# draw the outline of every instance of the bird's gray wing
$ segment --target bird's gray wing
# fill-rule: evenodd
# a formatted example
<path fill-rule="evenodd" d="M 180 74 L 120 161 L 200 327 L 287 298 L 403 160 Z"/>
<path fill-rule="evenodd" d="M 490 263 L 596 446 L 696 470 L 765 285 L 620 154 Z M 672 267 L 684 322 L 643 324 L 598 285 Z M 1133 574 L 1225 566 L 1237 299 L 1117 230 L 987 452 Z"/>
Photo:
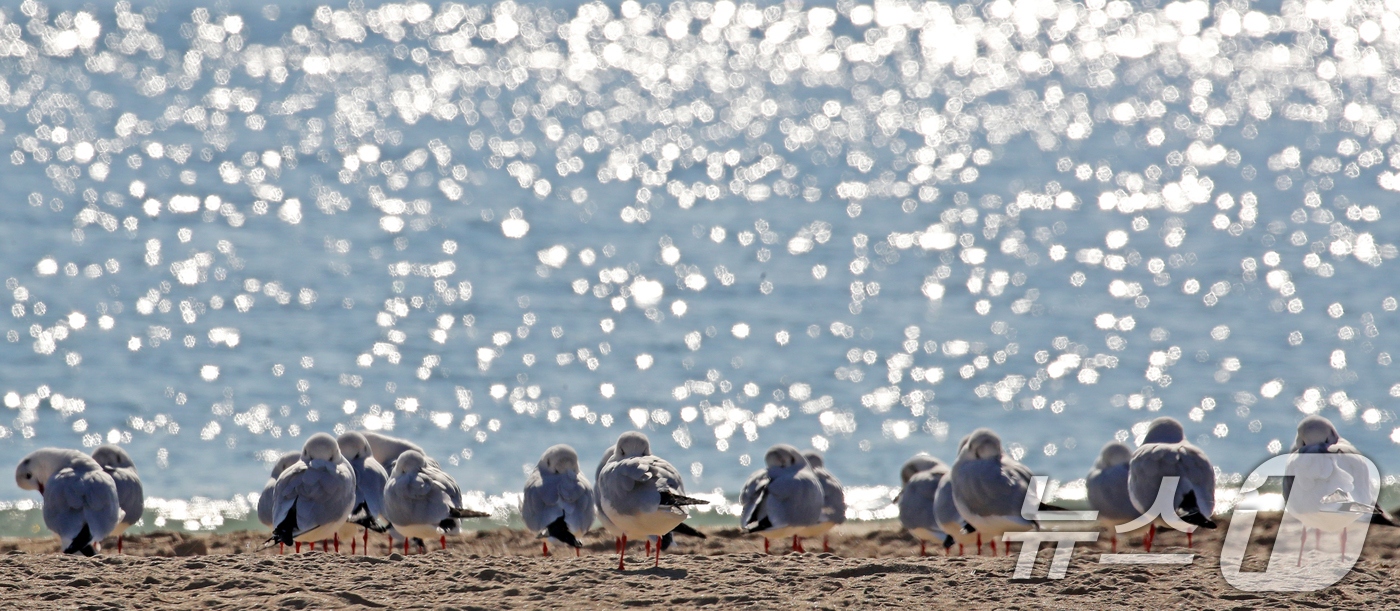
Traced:
<path fill-rule="evenodd" d="M 766 469 L 757 471 L 750 476 L 741 491 L 740 500 L 743 508 L 741 514 L 741 527 L 751 524 L 762 518 L 760 506 L 766 493 L 766 489 L 770 481 L 769 475 Z"/>
<path fill-rule="evenodd" d="M 571 532 L 578 533 L 585 533 L 591 528 L 595 518 L 594 499 L 593 488 L 582 474 L 576 473 L 571 476 L 567 474 L 560 477 L 569 478 L 561 488 L 560 500 L 563 505 L 566 522 Z"/>
<path fill-rule="evenodd" d="M 1215 503 L 1215 485 L 1216 481 L 1214 469 L 1205 453 L 1195 446 L 1188 444 L 1182 444 L 1179 461 L 1183 483 L 1189 483 L 1190 487 L 1195 493 L 1199 511 L 1203 517 L 1210 518 L 1213 514 Z M 1177 495 L 1178 500 L 1185 494 L 1179 485 Z"/>
<path fill-rule="evenodd" d="M 344 518 L 353 510 L 355 490 L 354 472 L 348 464 L 318 460 L 299 463 L 287 469 L 279 479 L 275 493 L 277 499 L 274 524 L 281 524 L 295 504 L 297 527 L 295 535 Z"/>
<path fill-rule="evenodd" d="M 1021 480 L 1022 473 L 1007 468 L 1001 461 L 994 459 L 975 459 L 956 462 L 952 474 L 954 497 L 970 512 L 978 516 L 1019 516 L 1026 491 L 1027 482 Z"/>
<path fill-rule="evenodd" d="M 383 499 L 384 489 L 387 484 L 387 473 L 379 462 L 371 456 L 364 459 L 361 470 L 356 472 L 357 502 L 363 501 L 366 505 L 372 518 L 377 518 L 383 515 Z"/>
<path fill-rule="evenodd" d="M 404 474 L 391 480 L 385 491 L 385 504 L 386 516 L 392 524 L 436 524 L 451 516 L 445 491 L 420 473 L 416 475 Z"/>
<path fill-rule="evenodd" d="M 116 485 L 120 507 L 124 513 L 122 522 L 129 524 L 134 524 L 141 519 L 144 509 L 144 496 L 142 483 L 136 472 L 129 468 L 111 468 L 105 469 Z"/>
<path fill-rule="evenodd" d="M 935 521 L 941 530 L 948 533 L 950 528 L 954 531 L 959 531 L 965 523 L 954 502 L 951 476 L 940 478 L 934 498 Z"/>
<path fill-rule="evenodd" d="M 1128 489 L 1129 465 L 1124 463 L 1091 471 L 1086 480 L 1087 499 L 1092 509 L 1099 511 L 1100 517 L 1114 520 L 1131 520 L 1138 517 L 1139 513 L 1132 504 Z"/>
<path fill-rule="evenodd" d="M 521 503 L 521 515 L 527 529 L 538 534 L 546 528 L 553 521 L 564 515 L 564 511 L 558 501 L 558 482 L 543 477 L 537 469 L 528 477 L 525 485 Z"/>
<path fill-rule="evenodd" d="M 48 528 L 58 534 L 65 545 L 81 533 L 83 526 L 87 526 L 94 541 L 99 541 L 114 529 L 120 519 L 121 512 L 115 483 L 110 476 L 100 469 L 78 471 L 70 468 L 62 470 L 50 478 L 45 490 L 43 515 Z"/>
<path fill-rule="evenodd" d="M 821 483 L 823 498 L 823 521 L 837 523 L 843 523 L 845 519 L 846 505 L 844 498 L 844 492 L 841 482 L 832 473 L 824 469 L 813 469 Z"/>
<path fill-rule="evenodd" d="M 660 505 L 660 493 L 655 484 L 656 476 L 651 470 L 649 462 L 640 459 L 648 457 L 633 457 L 609 463 L 604 469 L 598 486 L 605 506 L 609 506 L 621 515 L 635 515 L 655 511 Z"/>
<path fill-rule="evenodd" d="M 804 526 L 817 524 L 821 518 L 823 501 L 820 482 L 812 471 L 804 468 L 772 479 L 768 487 L 769 501 L 768 513 L 774 525 Z"/>
<path fill-rule="evenodd" d="M 939 485 L 948 473 L 934 469 L 920 472 L 911 477 L 903 489 L 898 502 L 900 523 L 907 529 L 920 528 L 941 531 L 935 510 L 936 495 Z"/>
<path fill-rule="evenodd" d="M 603 471 L 613 474 L 614 486 L 622 487 L 629 490 L 643 484 L 651 484 L 653 488 L 658 475 L 652 467 L 651 461 L 641 460 L 650 457 L 633 457 L 610 463 Z"/>
<path fill-rule="evenodd" d="M 275 491 L 277 482 L 277 478 L 269 478 L 266 483 L 259 498 L 257 510 L 259 522 L 267 526 L 272 527 L 277 523 L 274 521 L 276 498 Z"/>

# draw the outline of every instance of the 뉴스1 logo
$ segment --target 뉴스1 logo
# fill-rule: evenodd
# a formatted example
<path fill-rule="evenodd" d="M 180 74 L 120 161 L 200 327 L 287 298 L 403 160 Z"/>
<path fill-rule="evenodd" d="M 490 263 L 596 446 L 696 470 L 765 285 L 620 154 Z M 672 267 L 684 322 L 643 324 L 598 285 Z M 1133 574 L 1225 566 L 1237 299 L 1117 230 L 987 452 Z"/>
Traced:
<path fill-rule="evenodd" d="M 1381 512 L 1375 507 L 1379 489 L 1379 472 L 1372 461 L 1358 454 L 1289 454 L 1268 459 L 1245 479 L 1226 534 L 1219 562 L 1223 578 L 1237 589 L 1254 592 L 1301 592 L 1321 590 L 1340 581 L 1359 559 L 1372 516 Z M 1245 572 L 1241 569 L 1259 507 L 1259 488 L 1269 477 L 1282 477 L 1286 501 L 1283 517 L 1264 572 Z M 1048 531 L 1005 533 L 1003 541 L 1023 543 L 1012 579 L 1030 579 L 1041 543 L 1057 544 L 1047 577 L 1053 579 L 1065 578 L 1075 542 L 1094 543 L 1100 534 L 1096 531 Z M 1179 531 L 1191 533 L 1196 527 L 1178 517 L 1172 504 L 1179 478 L 1164 477 L 1153 505 L 1135 520 L 1115 527 L 1118 534 L 1135 530 L 1158 520 Z M 1036 475 L 1023 502 L 1022 517 L 1035 521 L 1094 521 L 1097 511 L 1038 511 L 1047 477 Z M 1099 564 L 1192 564 L 1195 554 L 1101 553 Z M 1306 549 L 1308 531 L 1315 537 L 1337 537 L 1339 553 Z"/>

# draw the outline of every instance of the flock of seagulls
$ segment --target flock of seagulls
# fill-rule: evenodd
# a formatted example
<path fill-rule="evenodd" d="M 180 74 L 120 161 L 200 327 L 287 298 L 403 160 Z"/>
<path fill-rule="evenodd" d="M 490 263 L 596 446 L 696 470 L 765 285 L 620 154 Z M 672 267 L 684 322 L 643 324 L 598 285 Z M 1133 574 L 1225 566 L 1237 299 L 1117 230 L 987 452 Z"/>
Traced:
<path fill-rule="evenodd" d="M 406 555 L 412 540 L 425 552 L 425 541 L 436 537 L 445 549 L 447 535 L 460 532 L 460 520 L 490 515 L 463 507 L 458 483 L 415 443 L 372 432 L 347 432 L 336 439 L 323 432 L 308 437 L 300 453 L 286 453 L 276 461 L 258 503 L 258 517 L 273 533 L 263 547 L 333 542 L 337 553 L 342 537 L 369 550 L 369 532 L 388 533 L 390 550 L 400 541 Z M 578 452 L 563 443 L 546 449 L 526 481 L 520 510 L 526 528 L 542 539 L 542 553 L 548 557 L 550 540 L 579 550 L 596 519 L 614 538 L 622 570 L 628 539 L 643 539 L 656 566 L 676 535 L 704 538 L 704 534 L 685 524 L 689 507 L 708 503 L 687 495 L 679 470 L 652 452 L 647 436 L 630 430 L 603 452 L 592 484 L 581 472 Z M 902 524 L 920 543 L 921 556 L 931 541 L 945 549 L 989 545 L 994 556 L 1003 533 L 1041 530 L 1036 513 L 1060 509 L 1039 501 L 1032 471 L 1005 454 L 998 434 L 982 427 L 963 438 L 952 466 L 928 454 L 915 455 L 900 468 L 902 489 L 895 499 Z M 1088 502 L 1111 533 L 1115 554 L 1118 528 L 1149 528 L 1142 546 L 1150 552 L 1158 525 L 1186 531 L 1188 548 L 1195 528 L 1215 529 L 1215 471 L 1203 450 L 1187 442 L 1180 422 L 1166 417 L 1152 421 L 1136 451 L 1119 441 L 1106 444 L 1086 478 Z M 42 494 L 44 523 L 59 536 L 63 553 L 97 554 L 103 539 L 115 535 L 120 553 L 123 532 L 142 516 L 143 491 L 131 457 L 119 446 L 102 445 L 90 456 L 74 450 L 43 448 L 22 459 L 15 472 L 18 486 Z M 1300 422 L 1284 484 L 1286 512 L 1302 523 L 1304 544 L 1308 528 L 1339 534 L 1344 556 L 1347 526 L 1365 517 L 1370 523 L 1396 525 L 1374 502 L 1379 483 L 1374 469 L 1327 419 L 1313 415 Z M 740 529 L 764 537 L 766 553 L 771 540 L 791 540 L 793 551 L 805 551 L 801 539 L 823 537 L 823 551 L 830 551 L 826 533 L 845 520 L 846 507 L 841 482 L 826 468 L 821 454 L 778 443 L 765 453 L 764 467 L 750 476 L 741 493 Z"/>

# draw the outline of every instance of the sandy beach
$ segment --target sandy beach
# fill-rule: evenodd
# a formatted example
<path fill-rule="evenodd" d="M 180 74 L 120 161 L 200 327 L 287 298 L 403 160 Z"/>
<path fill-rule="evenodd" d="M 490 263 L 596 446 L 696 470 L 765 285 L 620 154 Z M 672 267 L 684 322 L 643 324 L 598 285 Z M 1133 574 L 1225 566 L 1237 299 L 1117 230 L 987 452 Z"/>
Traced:
<path fill-rule="evenodd" d="M 1100 566 L 1097 556 L 1107 550 L 1107 542 L 1077 548 L 1065 579 L 1046 579 L 1052 548 L 1043 546 L 1032 580 L 1013 580 L 1016 547 L 1011 557 L 919 555 L 918 544 L 890 523 L 853 525 L 830 539 L 834 553 L 819 553 L 821 542 L 811 542 L 808 553 L 788 554 L 788 545 L 774 545 L 773 555 L 762 554 L 762 539 L 742 536 L 734 529 L 708 529 L 706 541 L 685 540 L 662 557 L 659 569 L 646 562 L 641 544 L 630 545 L 627 571 L 618 571 L 612 541 L 597 531 L 579 558 L 567 549 L 543 559 L 538 538 L 517 530 L 482 531 L 449 538 L 449 549 L 402 555 L 402 549 L 386 555 L 384 536 L 372 542 L 372 556 L 320 551 L 279 554 L 277 548 L 261 549 L 263 533 L 249 532 L 207 536 L 155 533 L 127 540 L 124 553 L 87 558 L 58 555 L 55 540 L 9 539 L 0 543 L 0 607 L 34 609 L 421 609 L 442 610 L 533 608 L 755 608 L 1120 609 L 1127 608 L 1242 609 L 1273 608 L 1376 609 L 1400 607 L 1400 587 L 1395 580 L 1400 529 L 1372 528 L 1359 563 L 1339 584 L 1317 592 L 1281 594 L 1241 592 L 1225 582 L 1217 566 L 1223 528 L 1196 537 L 1197 560 L 1189 566 Z M 1262 570 L 1279 521 L 1260 516 L 1245 570 Z M 1167 532 L 1153 551 L 1186 552 L 1182 535 Z M 1141 551 L 1141 535 L 1119 539 L 1121 551 Z M 1336 552 L 1336 538 L 1323 537 L 1323 553 Z"/>

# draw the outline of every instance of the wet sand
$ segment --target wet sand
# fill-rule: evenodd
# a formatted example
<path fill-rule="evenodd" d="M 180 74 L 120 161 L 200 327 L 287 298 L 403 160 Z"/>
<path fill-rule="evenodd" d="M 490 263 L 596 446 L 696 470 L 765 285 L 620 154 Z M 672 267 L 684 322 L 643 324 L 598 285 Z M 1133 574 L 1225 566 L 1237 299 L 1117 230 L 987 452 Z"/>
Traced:
<path fill-rule="evenodd" d="M 540 540 L 518 530 L 481 531 L 449 538 L 446 552 L 431 541 L 427 553 L 386 552 L 385 536 L 372 538 L 370 556 L 349 554 L 349 542 L 342 542 L 341 553 L 261 549 L 266 533 L 248 532 L 213 535 L 157 533 L 127 539 L 124 553 L 87 558 L 58 555 L 54 539 L 9 539 L 0 541 L 0 609 L 420 609 L 441 610 L 547 608 L 756 608 L 1079 609 L 1400 609 L 1397 550 L 1400 529 L 1372 527 L 1357 566 L 1338 585 L 1308 593 L 1250 593 L 1235 589 L 1222 579 L 1217 561 L 1226 523 L 1219 529 L 1195 537 L 1196 560 L 1189 566 L 1112 566 L 1098 564 L 1098 555 L 1107 551 L 1107 533 L 1098 544 L 1078 546 L 1065 579 L 1046 579 L 1053 546 L 1042 546 L 1032 580 L 1012 580 L 1018 544 L 1009 556 L 944 556 L 942 550 L 920 558 L 918 543 L 891 523 L 852 525 L 831 537 L 832 553 L 820 553 L 821 541 L 807 542 L 808 553 L 788 553 L 788 544 L 774 542 L 772 555 L 764 555 L 762 540 L 731 529 L 705 529 L 708 540 L 680 539 L 654 569 L 639 543 L 630 544 L 627 570 L 619 572 L 611 538 L 596 530 L 579 558 L 569 549 L 551 549 L 556 555 L 541 558 Z M 1262 571 L 1278 528 L 1278 519 L 1260 516 L 1244 569 Z M 1183 534 L 1159 534 L 1156 552 L 1186 552 Z M 1141 535 L 1119 538 L 1120 552 L 1141 551 Z M 1336 536 L 1323 536 L 1323 550 L 1307 552 L 1327 557 L 1337 553 Z"/>

